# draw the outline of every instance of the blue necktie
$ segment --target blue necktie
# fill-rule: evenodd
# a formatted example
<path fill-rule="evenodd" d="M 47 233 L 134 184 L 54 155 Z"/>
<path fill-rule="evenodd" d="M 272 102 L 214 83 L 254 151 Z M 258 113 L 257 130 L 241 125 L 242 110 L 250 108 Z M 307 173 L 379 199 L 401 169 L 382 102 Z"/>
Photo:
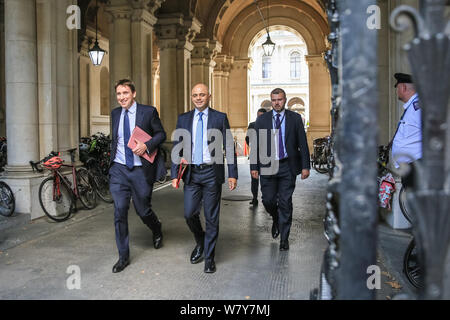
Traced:
<path fill-rule="evenodd" d="M 124 141 L 126 165 L 129 169 L 132 169 L 134 165 L 134 156 L 132 151 L 127 145 L 130 138 L 130 127 L 128 114 L 128 110 L 125 110 L 124 121 L 123 125 Z"/>
<path fill-rule="evenodd" d="M 280 160 L 284 158 L 285 158 L 284 147 L 283 139 L 282 135 L 282 131 L 280 118 L 280 114 L 277 114 L 276 123 L 276 128 L 279 129 L 278 143 L 279 148 L 278 149 L 278 155 Z"/>
<path fill-rule="evenodd" d="M 196 134 L 195 140 L 194 159 L 194 164 L 202 164 L 203 162 L 203 124 L 202 117 L 203 113 L 201 112 L 197 115 L 199 115 L 199 119 L 197 123 Z"/>

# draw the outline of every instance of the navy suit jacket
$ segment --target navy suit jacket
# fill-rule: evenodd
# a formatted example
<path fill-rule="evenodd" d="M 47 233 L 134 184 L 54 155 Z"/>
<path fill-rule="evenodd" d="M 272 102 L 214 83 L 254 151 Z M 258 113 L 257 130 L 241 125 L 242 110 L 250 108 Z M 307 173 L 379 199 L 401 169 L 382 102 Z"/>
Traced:
<path fill-rule="evenodd" d="M 210 131 L 208 131 L 208 146 L 210 149 L 211 158 L 215 157 L 215 151 L 220 153 L 216 156 L 223 159 L 227 158 L 228 176 L 231 178 L 238 178 L 237 160 L 235 152 L 233 138 L 230 131 L 227 133 L 227 129 L 230 129 L 229 123 L 226 114 L 215 110 L 208 107 L 208 113 L 207 130 L 212 129 L 217 129 L 223 134 L 222 147 L 220 150 L 214 149 L 212 151 L 210 143 L 214 141 L 210 135 Z M 176 128 L 188 130 L 191 136 L 190 141 L 183 141 L 180 137 L 178 141 L 174 141 L 174 148 L 179 143 L 183 142 L 183 148 L 190 148 L 192 156 L 193 151 L 192 134 L 192 128 L 195 111 L 195 109 L 179 115 Z M 224 161 L 221 163 L 214 163 L 215 174 L 217 183 L 222 185 L 225 181 L 225 170 Z M 172 160 L 171 178 L 176 179 L 178 174 L 179 164 L 175 164 Z M 191 171 L 189 165 L 183 176 L 183 180 L 187 185 L 190 181 L 190 177 Z M 226 155 L 225 150 L 227 141 L 231 143 L 233 154 Z M 192 158 L 184 158 L 190 163 L 192 162 Z M 178 156 L 183 157 L 183 150 L 181 150 Z"/>
<path fill-rule="evenodd" d="M 136 121 L 135 125 L 138 126 L 151 136 L 153 136 L 151 140 L 145 143 L 147 147 L 147 152 L 152 153 L 155 149 L 159 149 L 159 147 L 166 139 L 166 134 L 155 107 L 145 105 L 137 104 L 136 115 Z M 153 164 L 141 157 L 142 164 L 146 180 L 152 185 L 156 179 L 160 179 L 167 172 L 164 164 L 164 160 L 159 151 L 158 152 Z M 122 113 L 122 107 L 117 107 L 111 111 L 112 131 L 111 153 L 110 164 L 112 164 L 117 152 L 118 137 L 118 133 L 121 111 Z"/>
<path fill-rule="evenodd" d="M 302 169 L 310 169 L 310 158 L 304 125 L 300 115 L 292 111 L 285 109 L 285 140 L 284 142 L 288 156 L 288 161 L 291 172 L 295 176 L 301 173 Z M 259 129 L 267 129 L 267 133 L 266 137 L 267 141 L 268 155 L 271 155 L 271 144 L 273 124 L 272 120 L 273 112 L 271 111 L 265 113 L 258 117 L 255 123 L 255 128 L 258 139 L 258 144 L 257 148 L 252 148 L 251 152 L 258 152 L 257 160 L 258 158 L 257 164 L 251 164 L 251 170 L 256 170 L 260 171 L 260 167 L 269 167 L 270 164 L 264 165 L 260 163 L 259 152 Z"/>

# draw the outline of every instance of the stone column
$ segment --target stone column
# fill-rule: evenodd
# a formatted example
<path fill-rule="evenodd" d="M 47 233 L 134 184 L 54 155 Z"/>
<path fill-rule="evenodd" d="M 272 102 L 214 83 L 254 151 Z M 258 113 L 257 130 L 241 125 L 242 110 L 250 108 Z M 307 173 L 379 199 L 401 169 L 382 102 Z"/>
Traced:
<path fill-rule="evenodd" d="M 0 62 L 1 60 L 0 67 L 0 136 L 6 136 L 6 123 L 5 119 L 6 115 L 5 100 L 5 63 L 4 65 L 5 57 L 5 52 L 4 21 L 4 0 L 0 0 Z"/>
<path fill-rule="evenodd" d="M 190 109 L 191 73 L 191 52 L 193 48 L 192 42 L 195 36 L 200 30 L 201 24 L 195 19 L 186 19 L 181 15 L 166 15 L 160 16 L 156 28 L 156 33 L 158 37 L 158 46 L 160 49 L 160 70 L 164 70 L 160 74 L 160 115 L 169 140 L 176 126 L 178 115 Z"/>
<path fill-rule="evenodd" d="M 55 2 L 56 8 L 56 15 L 55 19 L 56 23 L 56 53 L 51 62 L 56 64 L 56 93 L 57 115 L 57 131 L 58 151 L 65 151 L 73 147 L 76 147 L 73 129 L 75 117 L 77 117 L 77 112 L 74 108 L 74 70 L 74 60 L 72 31 L 67 28 L 66 23 L 66 9 L 73 2 L 70 0 L 59 0 Z"/>
<path fill-rule="evenodd" d="M 156 107 L 158 111 L 159 114 L 160 112 L 160 64 L 159 60 L 153 60 L 152 63 L 152 80 L 153 82 L 152 105 Z"/>
<path fill-rule="evenodd" d="M 58 150 L 58 137 L 57 100 L 56 79 L 57 69 L 54 62 L 56 49 L 56 12 L 56 5 L 55 0 L 37 0 L 37 16 L 40 23 L 37 24 L 37 47 L 38 51 L 37 58 L 39 72 L 38 75 L 39 116 L 39 131 L 40 153 L 39 158 L 42 158 L 53 150 Z"/>
<path fill-rule="evenodd" d="M 133 2 L 125 0 L 110 0 L 110 5 L 104 9 L 110 16 L 110 67 L 111 89 L 111 105 L 115 106 L 116 97 L 114 91 L 114 85 L 118 80 L 126 78 L 132 79 L 136 86 L 137 96 L 137 101 L 146 104 L 152 104 L 153 87 L 152 72 L 153 27 L 157 20 L 154 13 L 161 5 L 162 0 L 154 0 L 150 4 L 148 0 L 134 0 Z"/>
<path fill-rule="evenodd" d="M 227 112 L 231 127 L 236 128 L 242 128 L 246 129 L 248 124 L 248 118 L 249 92 L 249 82 L 248 71 L 251 66 L 252 60 L 249 58 L 236 58 L 230 71 L 228 86 L 228 95 L 229 99 L 227 108 Z M 246 92 L 246 96 L 242 96 L 242 92 Z"/>
<path fill-rule="evenodd" d="M 132 78 L 132 65 L 131 42 L 131 21 L 132 9 L 127 0 L 111 0 L 110 5 L 105 8 L 105 12 L 109 13 L 110 37 L 110 48 L 109 46 L 110 64 L 111 94 L 110 99 L 112 108 L 117 105 L 114 89 L 115 84 L 118 80 L 126 78 Z"/>
<path fill-rule="evenodd" d="M 89 49 L 88 41 L 83 41 L 82 46 L 80 52 L 80 86 L 79 90 L 80 94 L 80 136 L 83 137 L 90 136 L 90 100 L 89 96 L 90 82 L 90 68 L 92 64 L 88 53 Z"/>
<path fill-rule="evenodd" d="M 231 69 L 234 61 L 234 57 L 225 55 L 218 55 L 215 59 L 215 63 L 216 63 L 213 74 L 212 102 L 212 107 L 222 112 L 228 113 L 229 93 L 229 78 Z"/>
<path fill-rule="evenodd" d="M 6 94 L 6 113 L 8 148 L 8 165 L 5 170 L 12 175 L 16 173 L 32 171 L 29 164 L 30 159 L 39 159 L 38 103 L 36 25 L 36 0 L 5 0 L 5 72 Z"/>
<path fill-rule="evenodd" d="M 153 86 L 152 81 L 152 59 L 153 27 L 157 20 L 157 19 L 150 11 L 143 9 L 134 9 L 131 17 L 132 41 L 132 68 L 133 80 L 136 85 L 138 101 L 145 104 L 152 104 L 152 90 Z"/>
<path fill-rule="evenodd" d="M 310 125 L 307 132 L 308 144 L 310 151 L 312 150 L 312 141 L 316 138 L 323 137 L 329 135 L 331 131 L 331 117 L 330 113 L 331 105 L 331 86 L 330 77 L 324 58 L 320 55 L 308 55 L 305 56 L 309 69 L 309 99 L 310 121 Z"/>
<path fill-rule="evenodd" d="M 216 64 L 214 61 L 215 56 L 221 51 L 221 47 L 220 43 L 216 41 L 212 41 L 208 39 L 197 39 L 193 41 L 194 48 L 192 52 L 192 59 L 191 63 L 192 69 L 191 87 L 198 83 L 205 83 L 210 89 L 210 93 L 212 90 L 212 75 Z"/>
<path fill-rule="evenodd" d="M 7 126 L 6 131 L 8 142 L 8 164 L 2 177 L 11 188 L 15 196 L 16 205 L 15 212 L 29 214 L 35 211 L 37 216 L 42 215 L 37 198 L 37 192 L 41 175 L 36 178 L 32 173 L 29 161 L 39 159 L 38 92 L 37 55 L 36 4 L 36 0 L 5 0 L 5 63 L 6 107 L 6 120 Z"/>

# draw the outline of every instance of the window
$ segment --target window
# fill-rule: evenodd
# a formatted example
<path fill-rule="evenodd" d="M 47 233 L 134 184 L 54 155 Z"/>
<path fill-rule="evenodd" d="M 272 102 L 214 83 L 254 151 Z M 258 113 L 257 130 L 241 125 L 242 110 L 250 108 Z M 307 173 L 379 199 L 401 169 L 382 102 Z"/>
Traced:
<path fill-rule="evenodd" d="M 267 56 L 263 56 L 262 59 L 262 77 L 263 79 L 267 79 L 271 77 L 271 58 Z"/>
<path fill-rule="evenodd" d="M 293 52 L 290 56 L 290 77 L 293 78 L 300 78 L 300 57 L 301 57 L 299 52 Z"/>

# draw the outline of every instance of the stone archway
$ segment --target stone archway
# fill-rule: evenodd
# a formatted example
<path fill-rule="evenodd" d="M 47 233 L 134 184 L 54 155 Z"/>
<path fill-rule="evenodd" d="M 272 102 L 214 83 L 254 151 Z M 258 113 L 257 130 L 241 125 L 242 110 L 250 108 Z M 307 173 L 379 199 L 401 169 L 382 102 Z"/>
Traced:
<path fill-rule="evenodd" d="M 270 30 L 274 25 L 293 30 L 303 38 L 307 46 L 308 55 L 304 56 L 309 70 L 309 101 L 308 105 L 310 114 L 308 136 L 308 141 L 311 149 L 313 139 L 330 134 L 331 127 L 330 109 L 331 105 L 331 85 L 328 70 L 322 55 L 327 49 L 327 42 L 326 38 L 329 31 L 326 14 L 322 7 L 315 1 L 307 0 L 300 2 L 293 0 L 271 0 L 269 4 L 269 14 Z M 246 128 L 248 121 L 248 115 L 247 110 L 250 102 L 250 98 L 248 93 L 249 83 L 248 71 L 252 68 L 253 61 L 249 58 L 249 49 L 254 40 L 266 32 L 263 23 L 252 0 L 228 1 L 220 1 L 210 9 L 216 13 L 210 14 L 203 32 L 206 36 L 217 39 L 222 45 L 221 56 L 233 59 L 228 78 L 228 86 L 227 90 L 229 99 L 227 109 L 231 127 L 235 129 Z M 267 13 L 267 3 L 260 2 L 261 12 Z"/>

